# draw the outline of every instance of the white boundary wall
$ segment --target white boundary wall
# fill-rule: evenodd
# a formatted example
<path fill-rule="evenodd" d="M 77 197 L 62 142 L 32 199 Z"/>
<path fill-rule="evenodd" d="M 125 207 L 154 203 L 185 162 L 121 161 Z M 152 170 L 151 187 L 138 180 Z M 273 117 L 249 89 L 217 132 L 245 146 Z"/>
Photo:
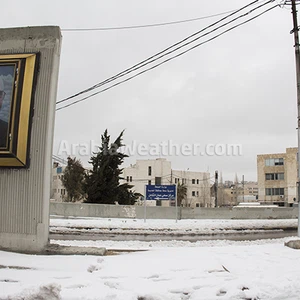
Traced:
<path fill-rule="evenodd" d="M 48 26 L 46 27 L 33 27 L 0 29 L 0 54 L 11 54 L 40 52 L 40 67 L 37 79 L 37 84 L 34 99 L 34 114 L 32 122 L 30 157 L 30 169 L 0 169 L 0 248 L 18 251 L 37 252 L 43 249 L 48 243 L 49 229 L 49 201 L 52 165 L 51 167 L 55 109 L 61 41 L 60 27 Z"/>
<path fill-rule="evenodd" d="M 253 207 L 249 208 L 181 208 L 181 218 L 184 219 L 295 219 L 298 215 L 298 208 L 288 208 L 280 207 L 270 208 Z M 107 205 L 103 204 L 83 204 L 73 203 L 51 202 L 50 205 L 50 214 L 52 215 L 68 217 L 90 217 L 113 218 L 133 218 L 144 219 L 144 206 Z M 175 219 L 175 207 L 155 207 L 147 206 L 147 219 Z M 180 218 L 180 209 L 179 207 L 178 212 Z"/>

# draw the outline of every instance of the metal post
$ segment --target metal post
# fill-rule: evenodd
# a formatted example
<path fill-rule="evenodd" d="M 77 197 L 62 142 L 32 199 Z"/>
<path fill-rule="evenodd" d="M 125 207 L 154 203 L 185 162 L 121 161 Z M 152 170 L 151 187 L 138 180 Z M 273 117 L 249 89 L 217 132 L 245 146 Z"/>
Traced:
<path fill-rule="evenodd" d="M 176 222 L 177 224 L 178 216 L 178 212 L 177 197 L 177 185 L 175 185 L 175 208 L 176 218 Z"/>
<path fill-rule="evenodd" d="M 297 17 L 296 4 L 296 0 L 292 0 L 292 7 L 293 25 L 293 29 L 291 33 L 293 32 L 294 34 L 294 38 L 295 46 L 294 44 L 295 52 L 296 70 L 297 92 L 297 113 L 298 123 L 297 121 L 298 127 L 298 158 L 297 183 L 299 187 L 300 181 L 299 173 L 300 167 L 300 58 L 299 43 L 299 39 L 298 30 L 299 32 Z M 298 190 L 297 199 L 299 212 L 298 213 L 298 235 L 300 238 L 300 213 L 299 192 Z"/>
<path fill-rule="evenodd" d="M 215 200 L 215 207 L 218 207 L 218 171 L 215 171 L 215 182 L 214 186 Z"/>
<path fill-rule="evenodd" d="M 245 202 L 244 195 L 245 197 L 244 183 L 244 174 L 242 177 L 243 193 L 243 202 Z"/>
<path fill-rule="evenodd" d="M 145 188 L 145 192 L 144 195 L 145 193 L 144 200 L 144 224 L 146 221 L 146 184 L 145 186 L 144 190 Z"/>

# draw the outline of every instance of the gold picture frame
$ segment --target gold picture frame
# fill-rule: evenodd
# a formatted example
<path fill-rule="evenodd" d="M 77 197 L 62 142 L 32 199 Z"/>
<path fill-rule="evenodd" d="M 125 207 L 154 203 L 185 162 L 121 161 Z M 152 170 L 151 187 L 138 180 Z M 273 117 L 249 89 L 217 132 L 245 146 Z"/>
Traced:
<path fill-rule="evenodd" d="M 0 55 L 0 168 L 28 168 L 30 161 L 29 157 L 30 149 L 30 139 L 34 97 L 38 64 L 38 53 L 30 53 L 26 54 L 14 54 Z"/>

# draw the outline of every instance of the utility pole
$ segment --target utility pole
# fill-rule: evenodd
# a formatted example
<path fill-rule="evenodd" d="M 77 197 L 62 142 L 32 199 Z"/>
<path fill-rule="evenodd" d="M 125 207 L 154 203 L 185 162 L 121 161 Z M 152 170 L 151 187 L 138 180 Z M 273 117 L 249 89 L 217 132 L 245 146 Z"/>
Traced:
<path fill-rule="evenodd" d="M 242 179 L 243 193 L 243 202 L 245 202 L 244 195 L 245 197 L 244 183 L 244 176 L 243 174 Z"/>
<path fill-rule="evenodd" d="M 218 207 L 218 171 L 215 171 L 215 182 L 214 186 L 215 200 L 215 207 Z"/>
<path fill-rule="evenodd" d="M 299 208 L 298 217 L 298 235 L 300 238 L 300 201 L 299 203 L 300 197 L 300 178 L 299 174 L 300 166 L 300 61 L 299 40 L 299 36 L 298 32 L 299 32 L 297 17 L 296 2 L 296 0 L 291 0 L 292 6 L 293 25 L 293 29 L 290 33 L 294 33 L 294 38 L 295 46 L 294 44 L 295 52 L 296 71 L 297 91 L 297 107 L 298 129 L 297 127 L 298 133 L 298 157 L 297 184 L 297 190 L 298 210 Z"/>
<path fill-rule="evenodd" d="M 222 206 L 224 203 L 224 186 L 223 181 L 222 172 L 220 172 L 220 177 L 219 175 L 220 181 L 220 185 L 218 185 L 219 193 L 219 206 Z"/>
<path fill-rule="evenodd" d="M 239 189 L 240 191 L 239 186 L 239 182 L 237 174 L 235 174 L 234 185 L 234 189 L 233 193 L 234 197 L 233 196 L 234 200 L 234 205 L 237 205 L 238 203 L 238 201 Z"/>

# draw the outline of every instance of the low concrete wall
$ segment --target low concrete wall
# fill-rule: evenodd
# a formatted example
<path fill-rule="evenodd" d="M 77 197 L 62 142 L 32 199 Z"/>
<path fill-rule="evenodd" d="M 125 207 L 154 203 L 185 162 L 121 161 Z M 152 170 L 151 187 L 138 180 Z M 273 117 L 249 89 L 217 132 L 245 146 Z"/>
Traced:
<path fill-rule="evenodd" d="M 298 217 L 298 208 L 286 208 L 282 207 L 274 208 L 267 208 L 182 208 L 178 208 L 178 218 L 185 219 L 289 219 Z M 144 206 L 138 206 L 109 205 L 99 204 L 86 204 L 51 202 L 50 205 L 50 214 L 59 216 L 88 217 L 115 218 L 131 218 L 144 219 Z M 175 219 L 176 215 L 175 207 L 147 207 L 146 211 L 148 219 Z"/>

